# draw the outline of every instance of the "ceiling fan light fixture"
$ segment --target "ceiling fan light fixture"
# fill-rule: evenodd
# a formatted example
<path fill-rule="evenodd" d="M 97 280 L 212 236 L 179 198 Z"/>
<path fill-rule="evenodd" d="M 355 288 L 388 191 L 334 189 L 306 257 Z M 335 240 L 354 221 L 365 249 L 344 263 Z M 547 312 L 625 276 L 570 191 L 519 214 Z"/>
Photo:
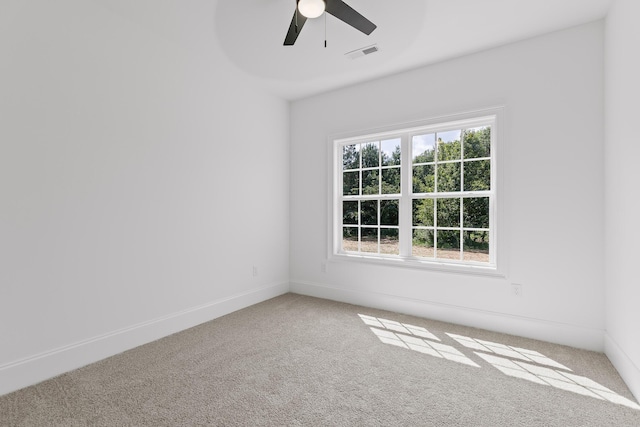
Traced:
<path fill-rule="evenodd" d="M 298 9 L 301 14 L 307 18 L 311 19 L 316 18 L 322 15 L 325 11 L 326 5 L 324 0 L 298 0 Z"/>
<path fill-rule="evenodd" d="M 296 0 L 296 8 L 290 23 L 283 45 L 290 46 L 294 45 L 303 27 L 308 19 L 320 17 L 325 12 L 344 22 L 364 34 L 368 35 L 377 28 L 373 23 L 356 11 L 342 0 Z"/>

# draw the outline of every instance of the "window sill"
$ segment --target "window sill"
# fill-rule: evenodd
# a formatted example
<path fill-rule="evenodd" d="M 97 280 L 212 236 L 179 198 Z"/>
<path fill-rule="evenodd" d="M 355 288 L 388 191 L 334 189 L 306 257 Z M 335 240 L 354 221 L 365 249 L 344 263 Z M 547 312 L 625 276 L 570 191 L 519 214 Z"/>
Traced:
<path fill-rule="evenodd" d="M 494 265 L 479 265 L 440 261 L 434 261 L 421 259 L 410 257 L 405 258 L 399 257 L 380 256 L 373 254 L 338 253 L 332 255 L 328 260 L 332 262 L 352 262 L 389 267 L 395 267 L 417 269 L 427 271 L 446 273 L 464 274 L 502 278 L 507 276 Z"/>

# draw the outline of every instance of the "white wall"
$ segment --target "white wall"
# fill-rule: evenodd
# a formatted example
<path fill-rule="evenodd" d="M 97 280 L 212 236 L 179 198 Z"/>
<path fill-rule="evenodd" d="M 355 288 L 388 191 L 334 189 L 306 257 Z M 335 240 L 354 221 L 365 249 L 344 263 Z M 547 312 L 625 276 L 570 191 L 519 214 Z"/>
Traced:
<path fill-rule="evenodd" d="M 604 311 L 603 228 L 603 23 L 597 22 L 294 102 L 291 114 L 291 251 L 290 264 L 292 291 L 404 312 L 597 350 L 603 350 Z M 329 135 L 369 129 L 504 104 L 506 112 L 501 166 L 505 179 L 500 202 L 504 208 L 501 232 L 506 233 L 507 275 L 502 279 L 332 261 L 324 274 L 320 269 L 327 253 L 328 178 L 327 139 Z M 510 283 L 524 284 L 524 297 L 516 298 L 510 293 Z"/>
<path fill-rule="evenodd" d="M 191 50 L 93 3 L 81 0 L 5 0 L 0 9 L 0 394 L 289 290 L 288 286 L 289 107 L 285 101 L 253 90 L 237 72 L 228 67 L 213 38 L 208 52 Z M 252 276 L 252 265 L 258 266 L 258 277 Z"/>
<path fill-rule="evenodd" d="M 636 0 L 616 0 L 606 20 L 605 45 L 606 49 L 605 66 L 606 107 L 605 116 L 605 171 L 606 209 L 605 213 L 606 293 L 606 352 L 629 386 L 636 397 L 640 399 L 640 316 L 640 283 L 637 272 L 638 246 L 640 239 L 640 230 L 636 225 L 638 219 L 640 171 L 637 164 L 640 157 L 640 140 L 637 127 L 640 95 L 640 63 L 637 52 L 640 45 L 640 29 L 637 24 L 637 18 L 640 14 L 640 3 Z"/>

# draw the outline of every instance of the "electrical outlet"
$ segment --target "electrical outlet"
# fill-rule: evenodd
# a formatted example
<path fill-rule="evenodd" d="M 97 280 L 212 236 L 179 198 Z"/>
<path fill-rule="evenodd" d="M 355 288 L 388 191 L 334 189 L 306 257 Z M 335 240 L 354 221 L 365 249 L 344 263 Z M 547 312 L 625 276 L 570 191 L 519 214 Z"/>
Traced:
<path fill-rule="evenodd" d="M 258 276 L 258 270 L 257 266 L 253 266 L 253 271 L 252 269 L 253 275 L 254 277 Z"/>
<path fill-rule="evenodd" d="M 523 295 L 523 285 L 519 284 L 512 283 L 511 286 L 511 290 L 513 295 L 517 297 L 522 297 Z"/>
<path fill-rule="evenodd" d="M 322 263 L 321 261 L 321 271 L 322 273 L 326 273 L 327 271 L 327 263 L 323 261 Z"/>

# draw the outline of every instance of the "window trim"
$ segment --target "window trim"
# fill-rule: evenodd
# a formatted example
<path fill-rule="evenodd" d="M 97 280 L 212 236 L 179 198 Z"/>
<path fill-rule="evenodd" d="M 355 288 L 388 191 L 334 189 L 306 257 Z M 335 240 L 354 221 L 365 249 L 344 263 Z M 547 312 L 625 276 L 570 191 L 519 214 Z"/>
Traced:
<path fill-rule="evenodd" d="M 468 112 L 435 117 L 406 123 L 394 124 L 379 128 L 335 134 L 328 137 L 328 201 L 327 260 L 331 262 L 357 262 L 378 265 L 457 273 L 506 277 L 506 247 L 504 239 L 506 226 L 503 213 L 504 200 L 502 171 L 504 167 L 499 160 L 504 157 L 504 138 L 502 126 L 504 115 L 504 106 L 497 106 Z M 491 174 L 493 199 L 490 216 L 490 235 L 492 265 L 473 264 L 439 259 L 426 259 L 368 253 L 349 253 L 339 252 L 342 240 L 342 222 L 340 201 L 343 193 L 337 173 L 342 173 L 342 151 L 337 148 L 347 143 L 365 142 L 374 139 L 389 139 L 403 134 L 402 143 L 406 147 L 409 142 L 404 140 L 417 132 L 422 133 L 437 129 L 441 131 L 459 129 L 462 125 L 473 128 L 474 124 L 487 124 L 488 120 L 492 124 Z M 412 175 L 412 167 L 403 167 L 411 164 L 411 153 L 404 149 L 402 153 L 402 165 L 401 194 L 411 195 Z M 400 199 L 399 224 L 412 224 L 410 205 L 412 197 L 389 196 Z M 400 227 L 400 245 L 410 245 L 412 226 Z M 384 199 L 387 195 L 379 195 L 376 197 Z"/>

